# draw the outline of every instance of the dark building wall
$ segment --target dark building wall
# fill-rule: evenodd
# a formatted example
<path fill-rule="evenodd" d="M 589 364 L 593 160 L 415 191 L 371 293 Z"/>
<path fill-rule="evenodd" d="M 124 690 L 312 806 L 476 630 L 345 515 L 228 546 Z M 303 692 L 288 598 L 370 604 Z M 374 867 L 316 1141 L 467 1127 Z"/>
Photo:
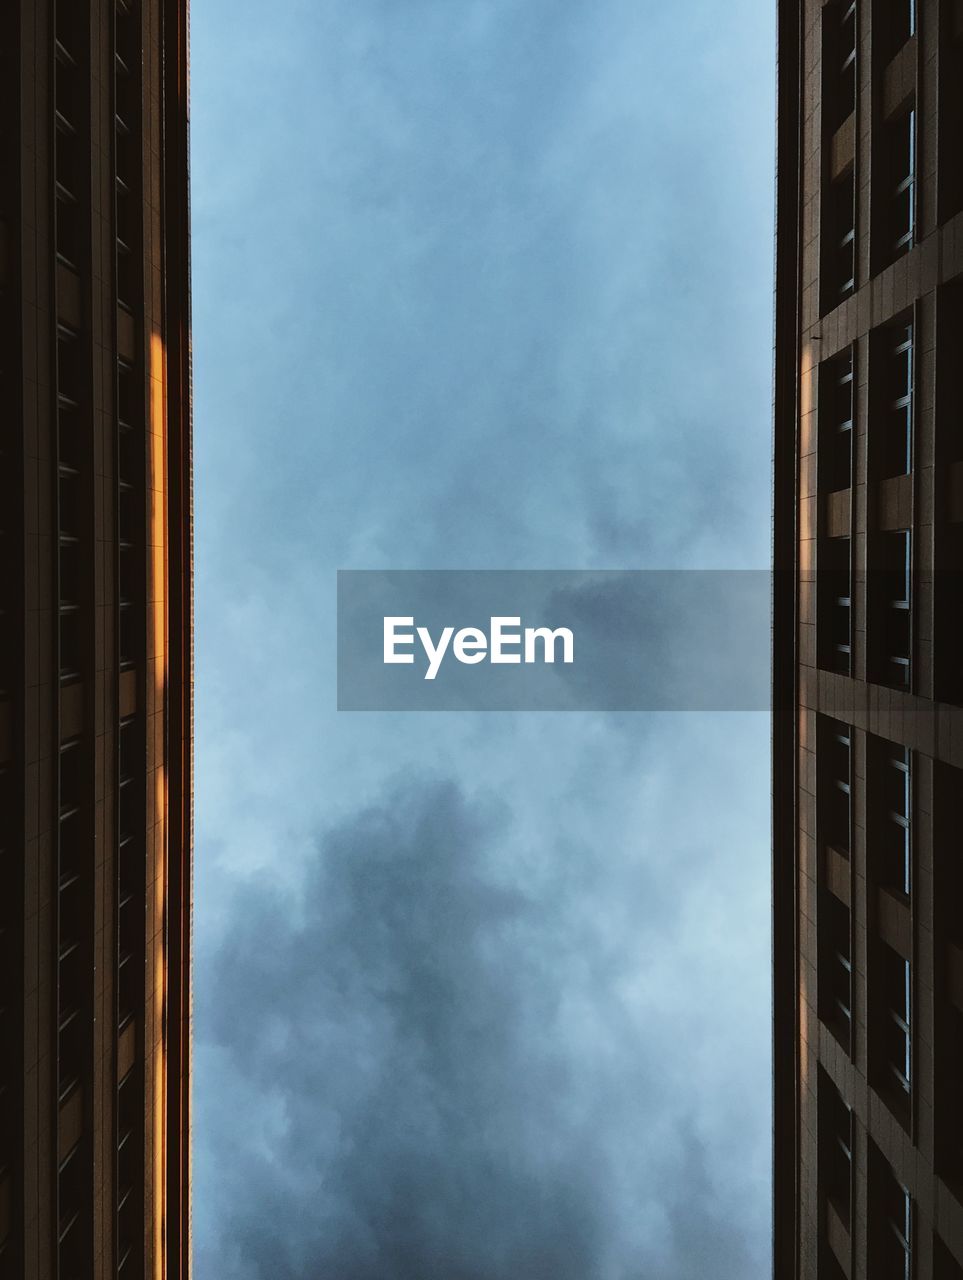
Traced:
<path fill-rule="evenodd" d="M 779 5 L 779 146 L 775 409 L 774 814 L 775 1264 L 777 1280 L 799 1277 L 959 1276 L 963 1257 L 962 1126 L 963 1012 L 959 798 L 963 793 L 963 491 L 960 381 L 963 266 L 963 4 L 956 0 L 795 1 Z"/>
<path fill-rule="evenodd" d="M 0 147 L 0 448 L 3 454 L 3 572 L 0 584 L 0 805 L 3 1054 L 0 1064 L 0 1275 L 14 1277 L 187 1276 L 189 1187 L 190 637 L 190 446 L 186 4 L 150 0 L 23 0 L 3 6 Z"/>

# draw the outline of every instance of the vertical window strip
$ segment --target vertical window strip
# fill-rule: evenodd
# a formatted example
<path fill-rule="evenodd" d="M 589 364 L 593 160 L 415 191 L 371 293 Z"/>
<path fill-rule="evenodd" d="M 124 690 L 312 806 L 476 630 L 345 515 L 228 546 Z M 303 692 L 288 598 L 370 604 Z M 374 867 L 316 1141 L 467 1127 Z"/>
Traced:
<path fill-rule="evenodd" d="M 142 356 L 128 360 L 117 354 L 115 370 L 116 487 L 117 679 L 136 682 L 136 710 L 119 718 L 117 726 L 116 970 L 115 1003 L 118 1068 L 114 1109 L 116 1147 L 114 1225 L 116 1274 L 124 1280 L 138 1280 L 144 1275 L 144 1007 L 146 925 L 146 815 L 145 798 L 147 759 L 144 697 L 147 647 L 146 586 L 146 404 Z M 143 281 L 141 7 L 135 0 L 116 0 L 114 8 L 112 77 L 115 274 L 116 305 L 133 319 L 136 352 L 142 350 L 144 322 Z"/>
<path fill-rule="evenodd" d="M 878 884 L 909 899 L 912 889 L 912 858 L 911 835 L 912 813 L 912 755 L 907 747 L 867 734 L 867 759 L 869 794 L 870 857 L 873 874 Z"/>
<path fill-rule="evenodd" d="M 61 1280 L 91 1280 L 93 1263 L 93 1158 L 91 1127 L 94 1032 L 94 911 L 94 775 L 90 725 L 84 724 L 76 737 L 60 741 L 57 762 L 57 807 L 55 873 L 56 1086 L 58 1109 L 54 1137 L 56 1148 L 56 1267 Z M 58 666 L 61 691 L 75 684 L 91 685 L 93 670 L 93 443 L 91 410 L 92 378 L 89 333 L 57 322 L 54 334 L 56 448 L 53 481 L 57 530 L 55 570 Z M 80 0 L 55 0 L 52 57 L 53 226 L 56 261 L 73 271 L 89 257 L 82 248 L 89 235 L 90 140 L 89 135 L 90 5 Z M 60 311 L 56 294 L 59 276 L 55 274 L 55 315 Z"/>
<path fill-rule="evenodd" d="M 872 540 L 873 558 L 869 575 L 871 623 L 872 630 L 871 647 L 875 680 L 892 688 L 909 691 L 912 683 L 912 540 L 910 530 L 904 529 L 878 532 Z"/>
<path fill-rule="evenodd" d="M 22 1222 L 23 1004 L 24 920 L 22 910 L 24 883 L 23 771 L 12 747 L 22 716 L 19 673 L 23 654 L 23 599 L 21 571 L 13 567 L 23 564 L 23 449 L 21 419 L 21 299 L 17 249 L 20 233 L 19 131 L 20 119 L 18 52 L 20 47 L 19 5 L 4 5 L 0 7 L 0 1207 L 0 1274 L 14 1276 L 24 1270 Z"/>
<path fill-rule="evenodd" d="M 911 1196 L 875 1144 L 870 1141 L 869 1194 L 869 1218 L 870 1274 L 883 1280 L 912 1280 L 914 1239 L 913 1205 Z"/>

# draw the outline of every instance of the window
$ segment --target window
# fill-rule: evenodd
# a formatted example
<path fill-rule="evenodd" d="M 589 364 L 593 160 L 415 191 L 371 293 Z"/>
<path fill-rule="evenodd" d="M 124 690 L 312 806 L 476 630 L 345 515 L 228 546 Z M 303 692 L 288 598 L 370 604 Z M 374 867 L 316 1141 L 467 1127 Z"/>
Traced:
<path fill-rule="evenodd" d="M 867 756 L 870 842 L 869 855 L 871 871 L 877 883 L 896 893 L 909 897 L 911 890 L 912 867 L 911 848 L 911 763 L 909 750 L 905 747 L 868 734 L 867 741 Z"/>
<path fill-rule="evenodd" d="M 827 717 L 820 716 L 817 725 L 817 824 L 820 842 L 834 848 L 848 858 L 851 845 L 851 731 L 849 727 Z"/>
<path fill-rule="evenodd" d="M 830 887 L 828 869 L 832 858 L 849 858 L 851 842 L 851 730 L 840 722 L 821 716 L 817 719 L 817 742 L 816 813 L 820 861 L 820 879 L 817 903 L 817 929 L 818 945 L 817 968 L 819 1017 L 849 1052 L 852 1044 L 852 924 L 849 906 Z"/>
<path fill-rule="evenodd" d="M 851 1109 L 847 1106 L 825 1069 L 820 1066 L 818 1078 L 818 1146 L 820 1197 L 824 1205 L 831 1204 L 844 1226 L 850 1228 L 852 1212 L 852 1178 L 853 1118 Z"/>
<path fill-rule="evenodd" d="M 826 493 L 848 489 L 852 482 L 853 427 L 854 415 L 854 369 L 853 352 L 851 347 L 838 357 L 823 364 L 820 373 L 819 403 L 818 462 L 818 486 Z"/>
<path fill-rule="evenodd" d="M 138 1184 L 143 1175 L 141 1130 L 143 1125 L 143 1094 L 140 1086 L 138 1069 L 133 1068 L 117 1088 L 117 1140 L 116 1173 L 118 1206 L 117 1213 L 118 1275 L 131 1277 L 137 1272 L 138 1254 L 142 1252 L 143 1223 Z"/>
<path fill-rule="evenodd" d="M 917 0 L 877 0 L 873 17 L 874 21 L 874 38 L 878 33 L 883 63 L 888 63 L 917 32 Z"/>
<path fill-rule="evenodd" d="M 64 326 L 58 326 L 56 371 L 58 398 L 58 513 L 59 650 L 61 678 L 66 681 L 79 675 L 85 661 L 84 608 L 88 585 L 88 567 L 84 553 L 84 540 L 89 532 L 86 526 L 86 486 L 82 487 L 82 424 L 85 419 L 86 402 L 83 351 L 77 334 Z"/>
<path fill-rule="evenodd" d="M 88 969 L 87 946 L 93 923 L 85 855 L 88 851 L 82 839 L 85 794 L 87 781 L 83 745 L 79 738 L 63 744 L 59 754 L 59 774 L 60 831 L 57 888 L 57 990 L 58 1012 L 58 1092 L 62 1098 L 73 1089 L 83 1074 L 87 1049 L 84 1009 L 87 995 Z"/>
<path fill-rule="evenodd" d="M 934 629 L 935 690 L 938 700 L 963 704 L 963 663 L 958 659 L 963 647 L 963 362 L 959 359 L 963 346 L 963 281 L 959 279 L 939 289 L 937 296 L 936 442 L 937 494 L 934 555 L 935 568 Z M 961 27 L 963 23 L 963 7 L 959 7 Z M 963 115 L 961 111 L 960 128 L 963 137 Z M 954 166 L 960 170 L 963 182 L 963 164 Z M 961 57 L 960 74 L 963 78 L 963 61 Z"/>
<path fill-rule="evenodd" d="M 916 35 L 917 26 L 917 0 L 900 0 L 894 7 L 895 14 L 896 38 L 902 43 Z"/>
<path fill-rule="evenodd" d="M 118 1027 L 122 1026 L 139 1011 L 142 1001 L 143 961 L 141 956 L 144 921 L 144 900 L 138 855 L 142 856 L 144 747 L 142 730 L 137 716 L 120 721 L 118 749 L 118 833 L 119 837 L 117 943 L 118 986 Z"/>
<path fill-rule="evenodd" d="M 854 291 L 856 280 L 856 217 L 855 126 L 839 140 L 839 148 L 833 143 L 844 123 L 854 115 L 857 99 L 857 5 L 851 0 L 833 0 L 822 7 L 822 71 L 823 185 L 821 219 L 820 305 L 823 312 L 829 312 Z"/>
<path fill-rule="evenodd" d="M 934 1280 L 963 1280 L 963 1268 L 939 1236 L 934 1236 Z"/>
<path fill-rule="evenodd" d="M 916 210 L 916 111 L 912 109 L 881 125 L 879 155 L 880 189 L 873 197 L 878 210 L 879 260 L 881 266 L 908 251 L 914 242 Z"/>
<path fill-rule="evenodd" d="M 963 859 L 960 854 L 963 843 L 963 771 L 941 762 L 934 763 L 933 841 L 934 867 L 934 948 L 936 979 L 934 1058 L 936 1155 L 938 1171 L 963 1199 L 963 1088 L 963 1011 L 954 995 L 953 973 L 958 963 L 957 954 L 963 951 Z"/>
<path fill-rule="evenodd" d="M 821 1280 L 839 1280 L 851 1271 L 852 1240 L 853 1116 L 825 1069 L 819 1066 L 817 1081 L 817 1101 L 818 1125 L 817 1166 L 819 1209 L 818 1273 Z"/>
<path fill-rule="evenodd" d="M 828 183 L 824 200 L 824 234 L 822 308 L 826 313 L 855 290 L 856 260 L 856 187 L 854 166 L 850 165 L 843 173 Z"/>
<path fill-rule="evenodd" d="M 823 75 L 822 96 L 825 132 L 830 137 L 855 110 L 857 86 L 856 71 L 857 62 L 856 9 L 855 0 L 837 0 L 823 7 Z"/>
<path fill-rule="evenodd" d="M 941 10 L 939 97 L 939 135 L 943 138 L 963 138 L 963 7 L 958 3 L 942 3 Z M 951 146 L 939 148 L 938 206 L 939 220 L 944 222 L 963 208 L 963 171 L 956 149 Z"/>
<path fill-rule="evenodd" d="M 120 1078 L 115 1101 L 116 1137 L 113 1218 L 116 1246 L 116 1274 L 120 1280 L 143 1280 L 145 1083 L 142 1056 L 135 1047 L 143 1036 L 145 988 L 146 821 L 145 812 L 146 725 L 140 711 L 117 720 L 117 825 L 114 1005 Z M 143 324 L 143 261 L 142 174 L 144 155 L 141 104 L 144 91 L 142 47 L 143 6 L 136 0 L 119 0 L 113 7 L 113 47 L 115 280 L 118 304 L 132 314 L 135 333 Z M 118 633 L 118 666 L 128 671 L 146 662 L 147 642 L 144 607 L 146 591 L 146 403 L 143 365 L 118 358 L 115 365 L 117 478 L 116 496 Z"/>
<path fill-rule="evenodd" d="M 848 537 L 820 539 L 817 568 L 817 642 L 819 665 L 825 669 L 848 675 L 851 670 L 852 652 L 851 563 L 851 541 Z"/>
<path fill-rule="evenodd" d="M 87 180 L 85 175 L 89 160 L 87 129 L 88 106 L 82 67 L 87 58 L 89 37 L 89 14 L 81 4 L 56 3 L 54 55 L 55 134 L 54 138 L 55 212 L 55 239 L 57 255 L 68 265 L 75 266 L 83 254 L 82 242 L 85 228 L 83 209 Z"/>
<path fill-rule="evenodd" d="M 817 555 L 817 661 L 822 668 L 845 674 L 850 674 L 852 657 L 851 570 L 851 539 L 847 536 L 828 536 L 840 532 L 830 522 L 831 514 L 826 495 L 851 488 L 852 478 L 854 395 L 854 365 L 852 348 L 848 348 L 843 354 L 824 363 L 820 369 L 817 483 L 820 495 L 820 536 Z"/>
<path fill-rule="evenodd" d="M 79 98 L 76 65 L 64 47 L 58 43 L 55 62 L 56 128 L 55 145 L 56 201 L 56 250 L 59 257 L 73 267 L 80 260 L 82 231 L 80 206 L 78 202 L 79 186 L 78 126 L 80 118 Z"/>
<path fill-rule="evenodd" d="M 819 946 L 818 965 L 818 997 L 820 1018 L 847 1050 L 851 1050 L 852 1022 L 852 962 L 851 917 L 849 909 L 824 885 L 820 891 L 818 929 Z"/>
<path fill-rule="evenodd" d="M 829 1246 L 828 1241 L 823 1240 L 819 1250 L 817 1275 L 820 1280 L 848 1280 L 848 1272 L 844 1270 Z"/>
<path fill-rule="evenodd" d="M 65 816 L 80 808 L 84 800 L 86 779 L 84 753 L 79 739 L 73 739 L 61 745 L 59 759 L 59 784 L 61 817 Z"/>
<path fill-rule="evenodd" d="M 87 1240 L 85 1230 L 88 1205 L 88 1192 L 85 1166 L 85 1144 L 81 1144 L 74 1149 L 59 1168 L 57 1197 L 59 1212 L 58 1249 L 60 1274 L 68 1276 L 86 1274 L 84 1257 Z"/>
<path fill-rule="evenodd" d="M 880 1090 L 896 1107 L 902 1118 L 906 1118 L 905 1107 L 909 1100 L 912 1076 L 911 1051 L 911 964 L 880 939 L 876 939 L 876 954 L 871 974 L 873 1019 L 871 1051 L 875 1080 Z"/>
<path fill-rule="evenodd" d="M 912 1280 L 912 1232 L 913 1222 L 912 1201 L 908 1191 L 897 1178 L 877 1147 L 871 1141 L 869 1169 L 869 1274 L 876 1280 Z"/>
<path fill-rule="evenodd" d="M 142 293 L 140 239 L 139 169 L 141 162 L 140 133 L 140 77 L 139 16 L 134 5 L 118 5 L 116 9 L 114 70 L 115 110 L 114 122 L 116 261 L 117 300 L 131 310 L 137 309 Z"/>
<path fill-rule="evenodd" d="M 874 552 L 869 575 L 870 610 L 872 674 L 875 681 L 898 689 L 909 690 L 911 673 L 911 535 L 907 529 L 877 533 L 871 542 Z"/>
<path fill-rule="evenodd" d="M 72 58 L 79 59 L 85 51 L 88 23 L 83 5 L 66 0 L 59 0 L 55 5 L 55 41 L 58 51 L 64 51 Z"/>
<path fill-rule="evenodd" d="M 882 479 L 908 474 L 912 466 L 914 379 L 914 326 L 911 321 L 883 330 L 875 338 L 875 371 L 877 378 L 871 426 L 871 451 L 875 479 Z"/>
<path fill-rule="evenodd" d="M 937 933 L 963 950 L 963 857 L 960 850 L 963 845 L 963 770 L 941 762 L 934 762 L 933 846 L 936 880 L 935 924 Z"/>
<path fill-rule="evenodd" d="M 144 481 L 143 394 L 137 368 L 119 360 L 117 366 L 118 460 L 118 542 L 119 650 L 121 665 L 126 667 L 137 662 L 143 651 L 144 642 L 142 605 L 145 586 L 145 573 L 143 551 L 143 495 Z"/>
<path fill-rule="evenodd" d="M 958 1197 L 963 1199 L 963 1092 L 959 1086 L 963 1076 L 963 1012 L 944 997 L 938 1010 L 935 1052 L 936 1120 L 935 1129 L 937 1170 L 947 1183 L 953 1187 Z"/>
<path fill-rule="evenodd" d="M 18 1130 L 23 1124 L 20 1114 L 20 1075 L 23 1068 L 22 1058 L 17 1051 L 20 1021 L 19 1010 L 23 1004 L 22 944 L 19 922 L 23 898 L 22 881 L 14 851 L 17 847 L 21 793 L 12 768 L 0 766 L 0 1205 L 11 1193 L 10 1171 L 17 1161 L 19 1148 Z M 6 1265 L 9 1275 L 14 1273 L 16 1265 L 4 1248 L 12 1222 L 8 1214 L 5 1222 L 0 1222 L 0 1275 Z"/>

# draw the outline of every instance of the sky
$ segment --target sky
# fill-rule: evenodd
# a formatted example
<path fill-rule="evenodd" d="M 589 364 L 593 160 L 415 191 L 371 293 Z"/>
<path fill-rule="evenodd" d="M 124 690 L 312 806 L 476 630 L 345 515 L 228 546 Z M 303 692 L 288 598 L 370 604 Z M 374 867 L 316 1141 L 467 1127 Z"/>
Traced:
<path fill-rule="evenodd" d="M 773 6 L 754 0 L 667 5 L 649 0 L 194 0 L 192 7 L 192 151 L 196 565 L 196 723 L 194 1223 L 197 1280 L 740 1280 L 770 1272 L 769 721 L 763 713 L 338 713 L 335 708 L 335 577 L 337 569 L 742 569 L 768 566 L 774 78 Z"/>

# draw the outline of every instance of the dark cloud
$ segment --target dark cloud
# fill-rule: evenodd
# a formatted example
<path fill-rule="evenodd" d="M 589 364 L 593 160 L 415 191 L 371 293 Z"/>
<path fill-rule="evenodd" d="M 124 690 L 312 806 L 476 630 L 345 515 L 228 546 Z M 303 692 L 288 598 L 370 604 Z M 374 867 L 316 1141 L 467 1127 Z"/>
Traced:
<path fill-rule="evenodd" d="M 773 21 L 769 0 L 694 0 L 683 6 L 640 0 L 206 0 L 191 12 L 197 510 L 197 967 L 194 1190 L 198 1280 L 740 1280 L 765 1274 L 768 1254 L 767 751 L 764 724 L 640 717 L 336 716 L 334 570 L 347 567 L 743 567 L 768 560 L 768 512 Z M 413 760 L 445 784 L 402 772 Z"/>
<path fill-rule="evenodd" d="M 499 855 L 510 835 L 508 814 L 500 804 L 467 801 L 454 783 L 408 779 L 392 795 L 326 834 L 295 896 L 250 885 L 232 902 L 230 933 L 201 967 L 196 1018 L 221 1062 L 221 1085 L 233 1083 L 235 1104 L 248 1090 L 274 1119 L 269 1142 L 244 1129 L 244 1109 L 219 1118 L 240 1125 L 222 1149 L 219 1177 L 227 1204 L 198 1259 L 199 1272 L 262 1280 L 505 1280 L 642 1280 L 742 1280 L 759 1265 L 759 1241 L 729 1215 L 727 1188 L 716 1185 L 704 1149 L 692 1132 L 691 1100 L 622 1003 L 631 947 L 619 931 L 603 942 L 595 935 L 609 892 L 599 854 L 579 849 L 581 862 L 551 879 L 544 894 L 522 892 Z M 634 924 L 658 947 L 678 924 L 664 903 L 639 896 Z M 582 1043 L 587 1031 L 600 1037 L 595 1048 Z"/>

